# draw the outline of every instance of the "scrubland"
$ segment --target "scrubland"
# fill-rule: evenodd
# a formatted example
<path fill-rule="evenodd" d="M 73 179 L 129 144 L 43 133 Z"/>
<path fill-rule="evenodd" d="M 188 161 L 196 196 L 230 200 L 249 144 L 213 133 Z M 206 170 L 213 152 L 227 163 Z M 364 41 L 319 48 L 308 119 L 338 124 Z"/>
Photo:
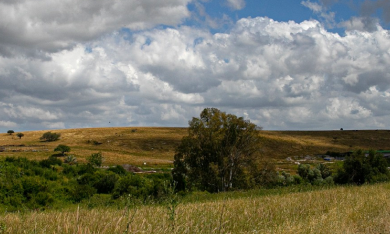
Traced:
<path fill-rule="evenodd" d="M 173 203 L 169 198 L 164 201 L 156 201 L 123 203 L 119 202 L 111 204 L 109 198 L 99 200 L 99 195 L 71 205 L 47 207 L 43 210 L 33 210 L 29 209 L 10 212 L 5 209 L 0 212 L 0 233 L 7 233 L 390 233 L 390 183 L 359 186 L 333 186 L 319 187 L 300 185 L 269 189 L 261 189 L 213 194 L 197 192 L 186 195 Z M 145 168 L 156 168 L 167 171 L 171 168 L 175 149 L 179 145 L 181 138 L 187 134 L 187 128 L 117 127 L 119 128 L 95 128 L 56 130 L 51 131 L 61 134 L 60 140 L 52 142 L 43 142 L 38 139 L 47 131 L 22 132 L 26 135 L 20 139 L 14 135 L 0 134 L 0 146 L 15 146 L 16 151 L 0 152 L 0 158 L 13 157 L 24 157 L 30 160 L 43 160 L 54 154 L 54 148 L 61 143 L 72 148 L 69 154 L 76 156 L 79 163 L 84 163 L 92 153 L 101 152 L 105 159 L 103 165 L 129 164 Z M 286 157 L 302 157 L 308 155 L 323 154 L 328 151 L 345 152 L 360 149 L 390 150 L 390 131 L 385 130 L 371 131 L 264 131 L 258 132 L 262 139 L 259 156 L 276 164 L 278 171 L 284 170 L 295 173 L 298 166 L 293 162 L 286 161 Z M 27 150 L 26 146 L 39 146 L 36 151 Z"/>

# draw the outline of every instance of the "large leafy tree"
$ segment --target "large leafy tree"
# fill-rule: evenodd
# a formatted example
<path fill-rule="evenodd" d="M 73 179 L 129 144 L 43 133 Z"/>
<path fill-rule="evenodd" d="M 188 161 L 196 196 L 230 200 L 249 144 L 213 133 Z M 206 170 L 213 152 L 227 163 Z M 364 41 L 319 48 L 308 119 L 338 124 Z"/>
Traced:
<path fill-rule="evenodd" d="M 189 134 L 182 139 L 181 143 L 176 150 L 173 174 L 174 180 L 178 182 L 178 188 L 183 189 L 186 187 L 190 189 L 195 188 L 201 190 L 206 190 L 212 192 L 225 191 L 240 188 L 248 188 L 253 180 L 252 173 L 254 175 L 260 140 L 258 132 L 261 129 L 249 121 L 231 114 L 227 114 L 215 108 L 206 108 L 201 113 L 199 118 L 193 118 L 189 123 Z"/>
<path fill-rule="evenodd" d="M 342 168 L 339 168 L 335 179 L 336 183 L 354 183 L 360 185 L 366 183 L 371 183 L 384 181 L 388 181 L 390 178 L 390 173 L 387 168 L 387 164 L 386 160 L 383 155 L 372 150 L 367 154 L 361 150 L 358 150 L 351 155 L 347 157 L 343 163 Z"/>

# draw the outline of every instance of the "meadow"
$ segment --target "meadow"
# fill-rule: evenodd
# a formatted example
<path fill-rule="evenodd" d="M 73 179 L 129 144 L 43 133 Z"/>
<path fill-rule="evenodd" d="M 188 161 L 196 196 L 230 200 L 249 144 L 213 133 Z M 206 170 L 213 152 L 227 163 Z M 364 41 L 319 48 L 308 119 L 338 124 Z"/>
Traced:
<path fill-rule="evenodd" d="M 40 145 L 49 151 L 24 151 L 25 148 L 18 148 L 22 151 L 10 152 L 0 152 L 0 158 L 5 156 L 24 157 L 37 160 L 43 160 L 54 154 L 54 148 L 61 143 L 71 148 L 71 154 L 77 157 L 79 163 L 85 163 L 87 157 L 96 152 L 102 152 L 105 159 L 103 165 L 129 164 L 145 168 L 172 169 L 175 150 L 184 136 L 188 134 L 187 128 L 131 127 L 111 127 L 109 128 L 92 128 L 52 130 L 50 131 L 61 134 L 60 140 L 52 142 L 43 142 L 38 139 L 49 130 L 22 132 L 26 135 L 20 139 L 16 135 L 0 134 L 0 146 L 9 145 L 23 145 L 27 146 Z M 328 151 L 339 152 L 353 151 L 358 149 L 369 150 L 390 149 L 390 130 L 343 130 L 345 131 L 337 130 L 333 131 L 259 131 L 262 142 L 260 149 L 263 160 L 274 162 L 277 166 L 279 171 L 296 172 L 297 166 L 294 162 L 286 161 L 286 158 L 291 157 L 303 161 L 305 156 L 309 155 L 324 154 Z"/>
<path fill-rule="evenodd" d="M 113 200 L 109 194 L 96 194 L 91 197 L 72 203 L 60 201 L 37 210 L 29 208 L 10 211 L 2 207 L 0 218 L 0 233 L 388 233 L 390 216 L 390 182 L 370 185 L 356 186 L 313 186 L 309 184 L 292 185 L 287 187 L 259 188 L 246 191 L 237 191 L 214 194 L 203 192 L 192 192 L 184 196 L 175 194 L 166 195 L 156 201 L 135 199 L 129 195 Z M 186 128 L 120 127 L 116 128 L 95 128 L 56 130 L 51 131 L 61 134 L 60 140 L 52 142 L 45 142 L 38 140 L 46 131 L 23 132 L 24 136 L 20 139 L 14 135 L 0 134 L 0 146 L 13 146 L 0 153 L 0 158 L 12 160 L 20 157 L 41 161 L 55 154 L 54 148 L 61 143 L 72 148 L 68 154 L 76 156 L 79 163 L 87 163 L 87 157 L 93 153 L 101 152 L 106 160 L 102 164 L 109 166 L 127 164 L 138 166 L 144 169 L 154 169 L 168 173 L 173 166 L 173 157 L 182 137 L 188 133 Z M 278 171 L 287 171 L 296 174 L 297 168 L 295 161 L 308 163 L 325 162 L 319 158 L 312 160 L 304 159 L 306 155 L 324 154 L 328 151 L 339 152 L 353 151 L 357 149 L 389 149 L 390 131 L 384 130 L 358 131 L 260 131 L 261 143 L 260 150 L 262 159 L 275 163 Z M 58 176 L 64 186 L 70 180 L 79 182 L 69 177 Z M 56 167 L 44 171 L 63 169 L 67 167 Z M 57 191 L 46 190 L 54 196 Z M 287 161 L 288 156 L 294 161 Z"/>
<path fill-rule="evenodd" d="M 197 200 L 198 194 L 190 195 L 176 206 L 174 217 L 170 212 L 168 204 L 133 205 L 130 207 L 117 208 L 110 206 L 101 206 L 94 208 L 77 205 L 59 210 L 40 211 L 20 213 L 4 213 L 0 218 L 0 230 L 4 233 L 362 233 L 389 233 L 390 229 L 389 221 L 390 217 L 390 183 L 383 183 L 374 185 L 333 187 L 326 189 L 317 188 L 301 192 L 295 190 L 283 189 L 280 193 L 262 194 L 255 190 L 220 194 L 216 199 L 214 196 L 200 195 L 201 200 Z"/>

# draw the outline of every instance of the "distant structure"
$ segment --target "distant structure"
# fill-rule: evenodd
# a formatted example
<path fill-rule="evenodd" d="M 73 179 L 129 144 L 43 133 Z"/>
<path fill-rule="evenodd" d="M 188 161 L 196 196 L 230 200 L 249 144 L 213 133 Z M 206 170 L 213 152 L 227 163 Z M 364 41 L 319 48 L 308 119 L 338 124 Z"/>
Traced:
<path fill-rule="evenodd" d="M 340 128 L 340 131 L 343 131 L 343 128 Z"/>

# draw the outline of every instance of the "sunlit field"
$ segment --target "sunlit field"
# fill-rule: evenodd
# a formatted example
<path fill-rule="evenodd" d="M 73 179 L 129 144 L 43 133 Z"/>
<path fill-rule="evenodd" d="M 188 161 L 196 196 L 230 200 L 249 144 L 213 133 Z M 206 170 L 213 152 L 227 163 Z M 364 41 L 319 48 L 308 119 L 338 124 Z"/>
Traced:
<path fill-rule="evenodd" d="M 177 204 L 173 203 L 172 198 L 167 198 L 156 201 L 138 202 L 124 198 L 113 202 L 108 195 L 96 195 L 77 204 L 57 205 L 41 210 L 19 210 L 10 213 L 3 207 L 0 218 L 0 232 L 5 233 L 388 233 L 390 229 L 390 183 L 372 185 L 356 186 L 333 186 L 329 188 L 321 188 L 305 185 L 268 189 L 260 189 L 214 194 L 196 192 L 179 199 Z M 56 153 L 53 149 L 60 144 L 68 145 L 72 150 L 66 154 L 76 156 L 79 163 L 87 162 L 86 158 L 93 153 L 101 152 L 105 158 L 103 165 L 129 164 L 146 168 L 153 168 L 168 171 L 173 167 L 173 155 L 183 136 L 187 135 L 187 128 L 122 127 L 120 128 L 95 128 L 56 130 L 51 131 L 61 134 L 60 140 L 52 142 L 44 142 L 39 139 L 45 131 L 24 132 L 25 136 L 20 139 L 15 135 L 0 134 L 0 146 L 7 147 L 6 151 L 0 152 L 0 157 L 25 157 L 29 159 L 43 160 Z M 260 131 L 261 143 L 259 157 L 275 163 L 278 171 L 285 170 L 296 174 L 297 164 L 293 161 L 286 161 L 287 156 L 303 163 L 305 155 L 323 154 L 327 151 L 347 152 L 357 149 L 389 149 L 390 132 L 385 130 L 374 131 Z M 311 163 L 324 160 L 315 158 Z"/>
<path fill-rule="evenodd" d="M 198 202 L 179 202 L 173 217 L 167 208 L 170 204 L 142 205 L 135 205 L 128 207 L 99 206 L 91 209 L 84 205 L 60 210 L 53 210 L 38 212 L 16 213 L 3 213 L 0 218 L 0 229 L 5 233 L 388 233 L 390 229 L 390 183 L 361 186 L 348 186 L 302 192 L 294 192 L 288 193 L 285 188 L 282 194 L 258 195 L 255 190 L 239 193 L 238 197 L 232 193 L 222 194 L 216 199 L 211 195 L 205 196 Z M 196 200 L 196 195 L 190 195 L 192 201 Z"/>
<path fill-rule="evenodd" d="M 173 158 L 175 150 L 183 136 L 187 135 L 187 128 L 130 127 L 113 127 L 111 128 L 91 128 L 54 130 L 50 132 L 61 133 L 60 139 L 53 142 L 43 142 L 38 139 L 47 131 L 36 131 L 22 132 L 26 135 L 20 139 L 14 134 L 10 136 L 6 133 L 0 134 L 0 146 L 9 145 L 41 146 L 35 151 L 26 151 L 26 147 L 13 147 L 21 151 L 9 152 L 0 152 L 0 157 L 10 156 L 19 157 L 26 157 L 30 159 L 43 160 L 54 154 L 54 148 L 60 144 L 68 145 L 71 149 L 71 154 L 77 157 L 79 163 L 85 163 L 87 157 L 96 152 L 102 152 L 105 159 L 103 165 L 127 164 L 149 168 L 171 168 L 173 164 Z M 288 157 L 294 157 L 298 159 L 308 155 L 324 154 L 328 151 L 345 152 L 360 149 L 390 149 L 390 131 L 386 130 L 354 131 L 260 131 L 259 134 L 262 138 L 260 149 L 260 157 L 272 161 L 278 166 L 278 170 L 283 170 L 295 173 L 297 166 L 294 162 L 284 161 Z"/>

